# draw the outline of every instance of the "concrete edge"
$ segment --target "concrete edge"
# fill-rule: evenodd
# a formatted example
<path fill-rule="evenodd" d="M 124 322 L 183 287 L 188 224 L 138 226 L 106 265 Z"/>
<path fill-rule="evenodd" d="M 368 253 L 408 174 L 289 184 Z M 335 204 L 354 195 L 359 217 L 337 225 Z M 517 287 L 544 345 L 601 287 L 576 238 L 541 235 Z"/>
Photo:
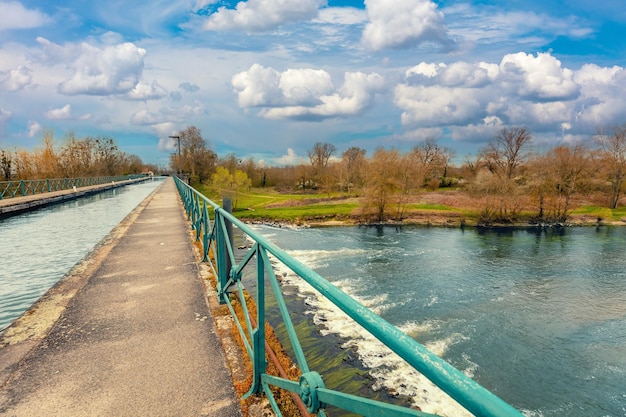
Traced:
<path fill-rule="evenodd" d="M 4 386 L 10 379 L 13 373 L 26 356 L 41 343 L 54 327 L 67 306 L 76 294 L 89 280 L 93 274 L 100 266 L 105 258 L 116 245 L 124 234 L 154 197 L 156 193 L 164 184 L 158 186 L 111 231 L 80 261 L 23 314 L 0 333 L 0 387 Z"/>

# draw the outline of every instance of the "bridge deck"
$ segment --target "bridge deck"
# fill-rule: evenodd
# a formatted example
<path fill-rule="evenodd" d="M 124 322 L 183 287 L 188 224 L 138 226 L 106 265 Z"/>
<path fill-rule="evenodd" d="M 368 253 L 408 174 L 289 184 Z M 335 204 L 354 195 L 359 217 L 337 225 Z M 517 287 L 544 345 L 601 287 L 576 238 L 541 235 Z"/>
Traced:
<path fill-rule="evenodd" d="M 240 410 L 219 338 L 209 312 L 184 216 L 172 178 L 168 180 L 123 222 L 96 251 L 83 269 L 68 277 L 48 293 L 31 311 L 5 332 L 0 341 L 0 415 L 20 416 L 241 416 Z M 47 320 L 52 323 L 46 331 L 43 323 Z"/>

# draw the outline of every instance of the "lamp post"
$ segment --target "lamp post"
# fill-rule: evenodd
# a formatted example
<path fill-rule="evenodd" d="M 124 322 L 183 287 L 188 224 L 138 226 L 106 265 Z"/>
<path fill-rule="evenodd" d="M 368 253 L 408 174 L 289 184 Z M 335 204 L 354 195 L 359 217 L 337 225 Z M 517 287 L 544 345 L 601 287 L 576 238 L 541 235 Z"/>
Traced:
<path fill-rule="evenodd" d="M 182 177 L 182 168 L 181 153 L 180 140 L 180 136 L 178 135 L 173 135 L 168 138 L 177 139 L 178 143 L 178 176 L 181 177 Z"/>

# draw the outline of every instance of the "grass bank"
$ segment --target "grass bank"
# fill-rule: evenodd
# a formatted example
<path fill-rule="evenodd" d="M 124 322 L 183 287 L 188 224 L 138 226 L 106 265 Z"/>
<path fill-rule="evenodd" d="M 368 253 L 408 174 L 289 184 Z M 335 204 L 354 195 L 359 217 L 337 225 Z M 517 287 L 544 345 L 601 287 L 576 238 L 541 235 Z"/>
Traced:
<path fill-rule="evenodd" d="M 256 188 L 237 195 L 230 194 L 234 207 L 233 214 L 241 220 L 251 222 L 275 222 L 302 225 L 324 226 L 366 224 L 367 220 L 363 213 L 363 196 L 350 196 L 341 193 L 325 194 L 284 194 L 265 188 Z M 411 197 L 411 202 L 404 206 L 402 215 L 398 216 L 397 210 L 392 206 L 388 207 L 391 218 L 402 218 L 401 223 L 431 226 L 443 226 L 448 227 L 475 226 L 479 224 L 482 208 L 480 199 L 471 196 L 463 190 L 442 189 L 434 191 L 421 193 Z M 626 225 L 626 207 L 612 209 L 580 200 L 575 206 L 569 216 L 568 224 L 581 226 L 586 225 Z M 214 189 L 201 185 L 198 190 L 213 201 L 221 203 L 222 195 Z M 504 226 L 530 226 L 530 222 L 523 219 L 533 217 L 533 210 L 526 210 L 521 212 L 519 223 Z"/>

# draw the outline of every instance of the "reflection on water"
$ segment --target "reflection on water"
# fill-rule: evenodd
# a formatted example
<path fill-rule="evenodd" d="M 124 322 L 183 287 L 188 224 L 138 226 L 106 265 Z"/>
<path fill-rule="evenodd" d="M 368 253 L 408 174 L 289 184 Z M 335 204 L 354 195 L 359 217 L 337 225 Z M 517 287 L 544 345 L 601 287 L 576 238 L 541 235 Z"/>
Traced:
<path fill-rule="evenodd" d="M 155 189 L 163 180 L 156 179 L 137 184 L 130 185 L 6 219 L 0 221 L 0 329 L 8 325 L 25 311 L 78 262 L 129 213 Z"/>

